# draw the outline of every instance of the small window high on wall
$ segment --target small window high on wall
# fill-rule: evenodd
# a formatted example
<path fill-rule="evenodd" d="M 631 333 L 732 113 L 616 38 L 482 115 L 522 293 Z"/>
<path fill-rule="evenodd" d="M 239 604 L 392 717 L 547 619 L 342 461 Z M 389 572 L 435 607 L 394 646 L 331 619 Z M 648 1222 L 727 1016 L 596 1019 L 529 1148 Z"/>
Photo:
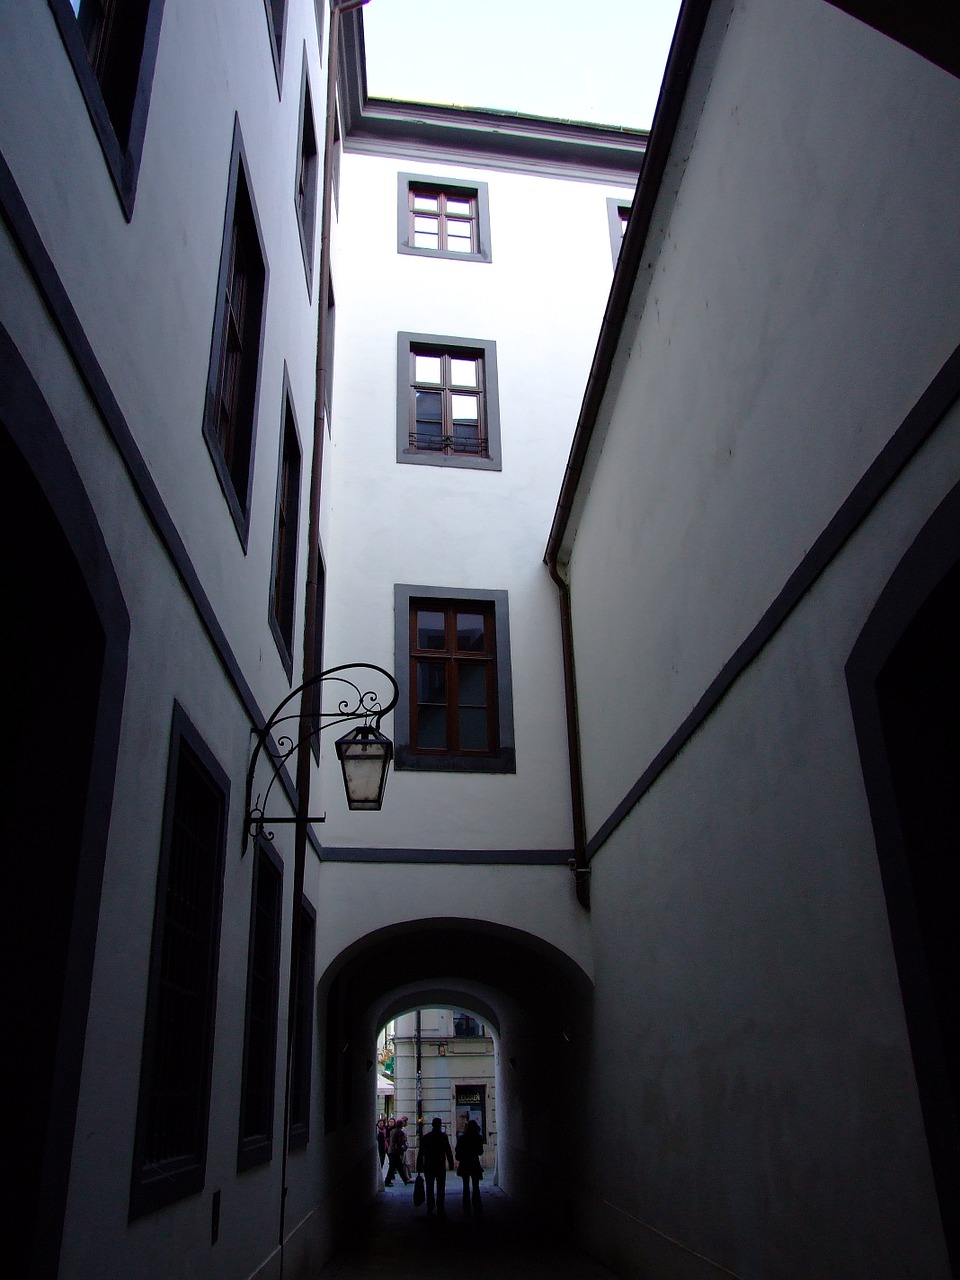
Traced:
<path fill-rule="evenodd" d="M 398 176 L 398 252 L 429 257 L 452 258 L 468 261 L 487 262 L 491 261 L 488 185 L 479 181 L 465 184 L 449 179 L 401 172 Z"/>

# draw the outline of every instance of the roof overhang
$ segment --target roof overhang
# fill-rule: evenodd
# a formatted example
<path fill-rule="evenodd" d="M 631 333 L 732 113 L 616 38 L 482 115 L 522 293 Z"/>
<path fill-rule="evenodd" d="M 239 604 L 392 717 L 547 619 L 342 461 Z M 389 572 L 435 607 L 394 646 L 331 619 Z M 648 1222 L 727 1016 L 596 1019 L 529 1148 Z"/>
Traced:
<path fill-rule="evenodd" d="M 371 98 L 367 94 L 362 9 L 343 13 L 338 73 L 341 117 L 345 150 L 464 159 L 515 166 L 634 185 L 640 170 L 649 136 L 647 131 L 553 119 L 510 112 Z"/>

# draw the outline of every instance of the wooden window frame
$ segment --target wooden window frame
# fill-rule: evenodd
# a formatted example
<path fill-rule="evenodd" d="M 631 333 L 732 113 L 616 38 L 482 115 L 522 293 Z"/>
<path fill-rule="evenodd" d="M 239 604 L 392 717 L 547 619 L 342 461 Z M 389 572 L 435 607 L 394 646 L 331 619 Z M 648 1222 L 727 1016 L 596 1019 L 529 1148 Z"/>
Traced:
<path fill-rule="evenodd" d="M 269 273 L 257 211 L 247 177 L 248 170 L 238 118 L 235 118 L 234 137 L 228 179 L 223 238 L 202 431 L 221 487 L 244 550 L 247 544 Z M 245 269 L 243 288 L 238 288 L 238 259 Z"/>
<path fill-rule="evenodd" d="M 395 588 L 395 669 L 399 690 L 398 706 L 394 718 L 395 752 L 395 769 L 438 772 L 510 773 L 516 772 L 508 600 L 507 592 L 398 584 Z M 416 736 L 416 660 L 445 659 L 435 651 L 419 651 L 414 642 L 415 611 L 419 608 L 489 613 L 491 620 L 487 660 L 494 670 L 488 704 L 491 723 L 491 740 L 486 751 L 419 749 Z M 450 686 L 448 676 L 447 707 L 456 708 L 456 685 Z M 451 661 L 470 660 L 465 655 L 451 655 Z"/>
<path fill-rule="evenodd" d="M 426 598 L 412 598 L 409 609 L 410 631 L 409 651 L 410 675 L 410 751 L 422 755 L 451 755 L 472 758 L 493 757 L 499 752 L 496 673 L 495 610 L 491 601 L 444 601 Z M 487 746 L 481 750 L 461 746 L 458 712 L 460 708 L 459 688 L 464 667 L 483 670 L 484 703 L 487 725 Z M 444 674 L 444 699 L 431 705 L 445 707 L 445 741 L 442 747 L 428 747 L 420 742 L 420 713 L 422 705 L 419 696 L 419 669 L 426 664 L 442 666 Z M 479 650 L 460 650 L 457 643 L 457 617 L 466 612 L 476 613 L 484 619 L 483 649 Z M 419 642 L 418 614 L 426 611 L 442 613 L 444 621 L 444 649 L 421 648 Z"/>
<path fill-rule="evenodd" d="M 398 174 L 398 252 L 415 256 L 488 263 L 492 260 L 491 246 L 488 184 L 484 182 L 462 181 L 450 177 L 402 172 Z M 472 250 L 468 253 L 446 247 L 446 224 L 441 213 L 440 248 L 416 246 L 414 242 L 413 193 L 417 191 L 440 195 L 442 206 L 447 199 L 470 200 L 473 210 Z"/>
<path fill-rule="evenodd" d="M 397 462 L 410 464 L 498 471 L 502 469 L 496 342 L 488 340 L 442 335 L 401 332 L 398 336 L 397 363 Z M 418 352 L 442 357 L 474 359 L 480 361 L 480 427 L 484 453 L 464 452 L 445 447 L 437 449 L 416 447 L 416 391 L 414 357 Z M 446 412 L 444 432 L 452 441 L 452 417 L 449 404 L 450 386 L 442 389 L 432 384 L 421 389 L 442 390 Z"/>
<path fill-rule="evenodd" d="M 430 247 L 416 245 L 417 217 L 436 218 L 438 242 L 436 248 L 457 257 L 476 257 L 479 249 L 479 214 L 476 190 L 447 188 L 433 184 L 411 182 L 408 187 L 408 241 L 414 248 L 421 249 Z M 451 222 L 466 222 L 470 229 L 470 249 L 465 251 L 452 247 L 449 224 Z M 437 199 L 437 212 L 416 209 L 417 198 Z M 469 208 L 466 214 L 448 211 L 448 204 L 450 200 L 467 204 Z"/>
<path fill-rule="evenodd" d="M 155 906 L 129 1211 L 130 1221 L 204 1189 L 216 1015 L 226 831 L 230 781 L 178 704 L 174 710 Z M 168 1071 L 173 1041 L 182 1061 L 184 1049 L 183 1020 L 175 1027 L 169 995 L 164 999 L 163 989 L 184 988 L 180 969 L 175 984 L 166 968 L 173 953 L 168 939 L 183 933 L 168 905 L 179 900 L 173 892 L 189 854 L 181 786 L 189 771 L 211 797 L 214 836 L 204 853 L 209 894 L 202 941 L 204 970 L 193 987 L 200 1014 L 193 1017 L 194 1042 L 189 1046 L 194 1060 L 189 1085 L 195 1110 L 192 1150 L 162 1156 L 151 1148 L 151 1133 L 164 1092 L 163 1071 Z"/>
<path fill-rule="evenodd" d="M 288 678 L 292 679 L 297 590 L 297 570 L 302 477 L 302 450 L 286 365 L 283 380 L 283 415 L 280 436 L 269 615 L 268 621 Z"/>
<path fill-rule="evenodd" d="M 122 7 L 117 0 L 104 0 L 104 18 L 92 48 L 88 48 L 79 19 L 69 0 L 47 0 L 79 87 L 93 128 L 101 148 L 126 220 L 132 220 L 165 0 L 137 0 Z"/>
<path fill-rule="evenodd" d="M 486 400 L 483 352 L 478 349 L 439 347 L 428 344 L 413 343 L 409 351 L 410 404 L 410 427 L 407 446 L 412 452 L 438 453 L 448 456 L 462 456 L 481 459 L 489 457 L 486 426 Z M 459 392 L 478 397 L 478 423 L 476 448 L 457 447 L 463 443 L 456 438 L 452 396 Z M 417 431 L 417 396 L 419 392 L 439 393 L 441 398 L 440 437 L 420 436 Z M 416 360 L 418 356 L 437 357 L 441 362 L 441 381 L 437 383 L 416 380 Z M 475 385 L 460 385 L 453 380 L 452 360 L 463 360 L 475 363 L 477 376 Z M 429 442 L 435 439 L 439 442 L 436 448 Z"/>
<path fill-rule="evenodd" d="M 237 1172 L 267 1163 L 272 1159 L 273 1146 L 282 918 L 283 864 L 267 840 L 261 838 L 255 846 L 251 901 L 240 1113 L 237 1160 Z"/>

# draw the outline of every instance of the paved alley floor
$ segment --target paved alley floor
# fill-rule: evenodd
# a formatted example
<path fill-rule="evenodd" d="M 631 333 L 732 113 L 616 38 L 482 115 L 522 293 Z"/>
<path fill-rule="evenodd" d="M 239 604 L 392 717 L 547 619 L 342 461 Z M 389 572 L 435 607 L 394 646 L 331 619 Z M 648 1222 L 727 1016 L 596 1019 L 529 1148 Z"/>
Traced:
<path fill-rule="evenodd" d="M 517 1203 L 487 1182 L 482 1184 L 483 1214 L 476 1218 L 465 1218 L 462 1211 L 459 1178 L 449 1176 L 445 1219 L 427 1218 L 425 1207 L 413 1208 L 413 1185 L 396 1184 L 377 1195 L 373 1214 L 357 1241 L 345 1252 L 332 1259 L 320 1274 L 319 1280 L 434 1280 L 442 1276 L 463 1280 L 615 1280 L 612 1273 L 554 1238 Z"/>

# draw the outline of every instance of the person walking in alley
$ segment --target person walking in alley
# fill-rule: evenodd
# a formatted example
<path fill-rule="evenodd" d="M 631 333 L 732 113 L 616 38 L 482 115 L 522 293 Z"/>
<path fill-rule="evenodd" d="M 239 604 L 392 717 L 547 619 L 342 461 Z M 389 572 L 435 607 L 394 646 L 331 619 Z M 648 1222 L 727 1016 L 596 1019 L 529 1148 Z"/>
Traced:
<path fill-rule="evenodd" d="M 442 1128 L 442 1121 L 440 1117 L 433 1117 L 431 1130 L 422 1137 L 419 1146 L 416 1169 L 424 1174 L 426 1183 L 426 1203 L 428 1216 L 433 1215 L 435 1206 L 438 1219 L 445 1217 L 444 1201 L 445 1197 L 445 1181 L 447 1169 L 454 1171 L 454 1159 L 449 1140 Z"/>
<path fill-rule="evenodd" d="M 385 1160 L 387 1152 L 387 1132 L 385 1119 L 382 1115 L 377 1121 L 376 1130 L 376 1140 L 381 1171 Z"/>
<path fill-rule="evenodd" d="M 387 1188 L 392 1185 L 395 1176 L 399 1175 L 404 1184 L 408 1184 L 410 1180 L 405 1165 L 404 1158 L 406 1149 L 408 1144 L 405 1132 L 405 1121 L 402 1119 L 397 1122 L 392 1131 L 388 1153 L 389 1159 L 389 1167 L 384 1184 Z"/>
<path fill-rule="evenodd" d="M 478 1124 L 475 1120 L 469 1120 L 464 1131 L 458 1138 L 456 1145 L 457 1172 L 463 1183 L 463 1206 L 464 1214 L 469 1216 L 472 1208 L 473 1213 L 478 1214 L 482 1211 L 479 1184 L 482 1174 L 481 1157 L 484 1147 Z M 472 1205 L 470 1185 L 472 1181 Z"/>

